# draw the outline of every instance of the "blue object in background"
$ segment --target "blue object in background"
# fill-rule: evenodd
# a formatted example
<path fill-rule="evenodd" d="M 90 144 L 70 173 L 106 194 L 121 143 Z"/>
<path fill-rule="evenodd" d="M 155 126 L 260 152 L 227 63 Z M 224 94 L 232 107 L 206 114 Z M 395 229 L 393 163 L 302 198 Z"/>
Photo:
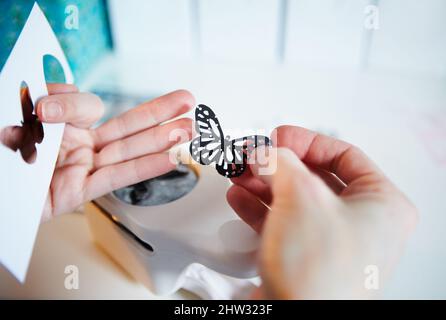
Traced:
<path fill-rule="evenodd" d="M 74 75 L 76 83 L 81 82 L 91 68 L 112 46 L 109 27 L 106 0 L 90 0 L 86 1 L 76 0 L 43 0 L 39 1 L 29 0 L 1 0 L 0 5 L 0 69 L 3 67 L 25 23 L 34 3 L 37 2 L 45 14 L 59 41 L 64 51 Z M 44 61 L 46 78 L 48 82 L 60 82 L 64 80 L 59 63 L 54 59 L 47 59 Z M 70 15 L 65 12 L 68 5 L 73 5 L 78 8 L 79 28 L 70 30 L 65 27 L 65 20 Z"/>

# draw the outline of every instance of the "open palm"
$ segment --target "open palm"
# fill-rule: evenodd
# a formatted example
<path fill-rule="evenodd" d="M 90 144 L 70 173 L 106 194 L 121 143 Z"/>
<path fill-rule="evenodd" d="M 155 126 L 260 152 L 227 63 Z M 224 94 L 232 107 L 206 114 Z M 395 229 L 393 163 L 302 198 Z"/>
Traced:
<path fill-rule="evenodd" d="M 79 93 L 73 85 L 53 84 L 48 86 L 49 96 L 41 99 L 35 109 L 39 120 L 48 123 L 67 123 L 65 129 L 59 154 L 43 214 L 43 221 L 57 214 L 71 211 L 83 203 L 119 188 L 163 174 L 175 168 L 175 163 L 171 162 L 166 151 L 176 144 L 184 142 L 191 138 L 191 119 L 183 118 L 163 124 L 163 122 L 174 118 L 190 110 L 194 104 L 194 98 L 187 91 L 179 90 L 138 106 L 96 128 L 91 128 L 103 114 L 104 107 L 101 100 L 96 96 L 88 93 Z M 34 128 L 38 125 L 38 121 L 28 127 L 9 127 L 0 134 L 2 142 L 14 150 L 20 150 L 26 162 L 33 162 L 36 156 L 35 143 L 42 141 L 42 131 Z M 171 133 L 179 129 L 183 133 L 174 135 L 180 139 L 171 139 Z"/>

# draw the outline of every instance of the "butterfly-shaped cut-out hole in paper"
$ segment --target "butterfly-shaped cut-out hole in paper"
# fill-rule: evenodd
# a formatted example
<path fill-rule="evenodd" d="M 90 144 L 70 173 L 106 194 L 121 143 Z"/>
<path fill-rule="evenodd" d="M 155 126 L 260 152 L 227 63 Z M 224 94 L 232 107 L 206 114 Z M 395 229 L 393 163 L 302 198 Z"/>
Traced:
<path fill-rule="evenodd" d="M 249 157 L 255 148 L 261 146 L 271 146 L 271 142 L 268 137 L 260 135 L 253 135 L 231 140 L 229 136 L 224 136 L 221 126 L 214 112 L 206 105 L 201 104 L 196 107 L 195 114 L 195 129 L 199 136 L 193 139 L 190 145 L 190 154 L 195 161 L 203 165 L 215 164 L 217 172 L 221 175 L 228 178 L 238 177 L 245 172 Z"/>
<path fill-rule="evenodd" d="M 29 89 L 26 83 L 22 82 L 20 89 L 20 96 L 23 118 L 20 125 L 18 124 L 2 128 L 0 134 L 0 142 L 7 147 L 14 151 L 20 151 L 22 158 L 26 163 L 31 164 L 35 162 L 37 155 L 37 149 L 36 145 L 41 143 L 43 141 L 44 133 L 42 124 L 34 113 L 34 106 L 30 96 Z"/>

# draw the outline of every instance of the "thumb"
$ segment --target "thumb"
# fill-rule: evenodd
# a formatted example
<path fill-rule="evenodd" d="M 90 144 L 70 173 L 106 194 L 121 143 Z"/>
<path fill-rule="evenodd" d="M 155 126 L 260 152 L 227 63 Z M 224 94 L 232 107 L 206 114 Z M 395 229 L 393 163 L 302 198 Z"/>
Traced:
<path fill-rule="evenodd" d="M 256 153 L 256 161 L 251 164 L 251 170 L 254 176 L 270 186 L 273 196 L 273 201 L 270 214 L 265 222 L 259 256 L 259 272 L 263 281 L 263 289 L 264 297 L 284 299 L 297 298 L 295 288 L 299 287 L 296 281 L 301 279 L 300 273 L 307 276 L 306 266 L 312 266 L 315 253 L 314 244 L 318 242 L 318 238 L 321 234 L 319 220 L 326 220 L 320 206 L 327 202 L 327 198 L 332 200 L 335 196 L 319 177 L 312 173 L 291 149 L 281 148 L 266 150 L 259 149 Z"/>
<path fill-rule="evenodd" d="M 102 117 L 104 110 L 104 106 L 100 98 L 93 94 L 87 93 L 67 93 L 63 94 L 57 94 L 44 97 L 37 104 L 36 112 L 40 120 L 47 123 L 69 123 L 80 128 L 88 128 Z"/>
<path fill-rule="evenodd" d="M 332 193 L 319 177 L 312 173 L 296 154 L 289 149 L 285 148 L 270 148 L 260 147 L 255 150 L 254 159 L 250 165 L 253 175 L 271 187 L 275 205 L 279 204 L 286 205 L 286 207 L 298 205 L 300 206 L 313 203 L 317 199 L 330 193 Z"/>

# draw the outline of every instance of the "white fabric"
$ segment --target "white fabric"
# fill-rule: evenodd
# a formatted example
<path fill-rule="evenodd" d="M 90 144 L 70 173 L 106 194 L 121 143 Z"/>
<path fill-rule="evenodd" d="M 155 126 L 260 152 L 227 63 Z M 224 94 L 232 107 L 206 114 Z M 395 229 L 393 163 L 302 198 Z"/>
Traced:
<path fill-rule="evenodd" d="M 194 264 L 188 268 L 184 277 L 184 283 L 182 287 L 186 290 L 190 291 L 203 299 L 215 300 L 244 299 L 248 299 L 253 291 L 255 290 L 260 283 L 260 278 L 244 279 L 239 279 L 224 275 L 210 269 L 202 265 Z"/>

